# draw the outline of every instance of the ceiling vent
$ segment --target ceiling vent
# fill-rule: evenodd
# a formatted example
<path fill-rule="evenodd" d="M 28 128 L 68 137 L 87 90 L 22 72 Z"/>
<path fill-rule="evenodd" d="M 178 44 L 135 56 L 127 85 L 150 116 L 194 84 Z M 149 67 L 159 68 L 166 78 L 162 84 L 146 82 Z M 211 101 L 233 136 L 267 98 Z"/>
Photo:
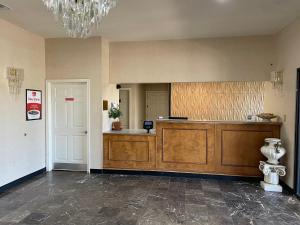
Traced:
<path fill-rule="evenodd" d="M 0 4 L 0 10 L 10 10 L 10 8 L 2 4 Z"/>

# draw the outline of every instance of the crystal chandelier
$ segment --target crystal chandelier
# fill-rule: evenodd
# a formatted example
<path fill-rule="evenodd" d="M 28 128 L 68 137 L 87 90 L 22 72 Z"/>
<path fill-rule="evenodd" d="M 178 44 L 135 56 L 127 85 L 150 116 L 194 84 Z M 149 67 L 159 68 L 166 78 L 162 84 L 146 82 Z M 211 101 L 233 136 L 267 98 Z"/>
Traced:
<path fill-rule="evenodd" d="M 68 35 L 71 37 L 76 37 L 85 38 L 91 34 L 91 30 L 94 26 L 98 28 L 103 17 L 104 17 L 108 14 L 110 10 L 116 6 L 118 0 L 43 0 L 44 3 L 49 10 L 53 11 L 54 15 L 57 20 L 61 19 L 66 30 Z"/>

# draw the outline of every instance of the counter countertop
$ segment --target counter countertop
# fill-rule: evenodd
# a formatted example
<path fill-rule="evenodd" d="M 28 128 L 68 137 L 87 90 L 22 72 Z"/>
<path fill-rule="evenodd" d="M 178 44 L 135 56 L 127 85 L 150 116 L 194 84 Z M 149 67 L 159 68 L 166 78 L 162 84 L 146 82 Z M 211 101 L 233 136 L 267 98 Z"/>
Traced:
<path fill-rule="evenodd" d="M 119 131 L 112 130 L 103 132 L 105 133 L 103 134 L 114 134 L 131 135 L 146 135 L 151 136 L 156 135 L 156 131 L 153 129 L 154 130 L 150 130 L 150 133 L 146 133 L 148 132 L 144 129 L 123 129 Z"/>
<path fill-rule="evenodd" d="M 179 120 L 165 119 L 161 119 L 156 121 L 158 123 L 164 122 L 169 123 L 205 123 L 222 124 L 238 124 L 242 125 L 247 124 L 253 124 L 270 125 L 280 125 L 283 123 L 279 122 L 274 122 L 256 121 L 238 121 L 214 120 Z"/>
<path fill-rule="evenodd" d="M 214 120 L 180 120 L 160 119 L 162 120 L 157 120 L 156 123 L 174 123 L 183 124 L 187 123 L 194 124 L 192 123 L 207 124 L 230 124 L 245 125 L 249 124 L 258 125 L 279 125 L 279 126 L 283 123 L 279 122 L 274 122 L 254 121 L 234 121 Z M 105 133 L 103 134 L 107 134 L 126 135 L 136 135 L 155 136 L 156 134 L 156 130 L 152 129 L 149 134 L 145 129 L 123 129 L 119 131 L 112 130 L 103 132 Z"/>

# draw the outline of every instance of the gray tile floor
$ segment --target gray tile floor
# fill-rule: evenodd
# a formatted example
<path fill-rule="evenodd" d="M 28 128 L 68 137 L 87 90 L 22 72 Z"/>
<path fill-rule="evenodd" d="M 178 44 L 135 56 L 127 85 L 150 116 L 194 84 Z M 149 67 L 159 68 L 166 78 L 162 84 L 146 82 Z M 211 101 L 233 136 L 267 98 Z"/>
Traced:
<path fill-rule="evenodd" d="M 0 225 L 16 224 L 21 225 L 35 224 L 52 225 L 58 224 L 65 225 L 177 225 L 216 224 L 220 225 L 235 224 L 271 224 L 285 225 L 300 224 L 300 203 L 298 199 L 288 194 L 266 193 L 259 188 L 257 183 L 203 179 L 178 178 L 147 176 L 95 175 L 88 175 L 83 173 L 61 172 L 53 172 L 38 177 L 6 193 L 0 195 Z"/>

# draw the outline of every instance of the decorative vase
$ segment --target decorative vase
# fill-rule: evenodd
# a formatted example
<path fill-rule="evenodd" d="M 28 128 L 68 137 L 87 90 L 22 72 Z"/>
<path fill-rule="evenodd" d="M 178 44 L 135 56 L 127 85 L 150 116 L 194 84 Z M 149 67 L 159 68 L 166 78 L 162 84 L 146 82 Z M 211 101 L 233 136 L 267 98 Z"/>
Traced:
<path fill-rule="evenodd" d="M 274 165 L 278 165 L 279 163 L 279 161 L 278 161 L 286 152 L 286 151 L 281 145 L 281 140 L 276 138 L 266 138 L 265 141 L 265 146 L 261 147 L 261 152 L 267 159 L 268 157 L 267 163 Z"/>
<path fill-rule="evenodd" d="M 255 116 L 257 116 L 257 117 L 262 119 L 264 123 L 265 122 L 271 122 L 271 120 L 277 118 L 277 116 L 271 113 L 262 113 Z"/>
<path fill-rule="evenodd" d="M 118 131 L 122 130 L 122 126 L 120 121 L 116 121 L 112 122 L 112 130 L 117 130 Z"/>

